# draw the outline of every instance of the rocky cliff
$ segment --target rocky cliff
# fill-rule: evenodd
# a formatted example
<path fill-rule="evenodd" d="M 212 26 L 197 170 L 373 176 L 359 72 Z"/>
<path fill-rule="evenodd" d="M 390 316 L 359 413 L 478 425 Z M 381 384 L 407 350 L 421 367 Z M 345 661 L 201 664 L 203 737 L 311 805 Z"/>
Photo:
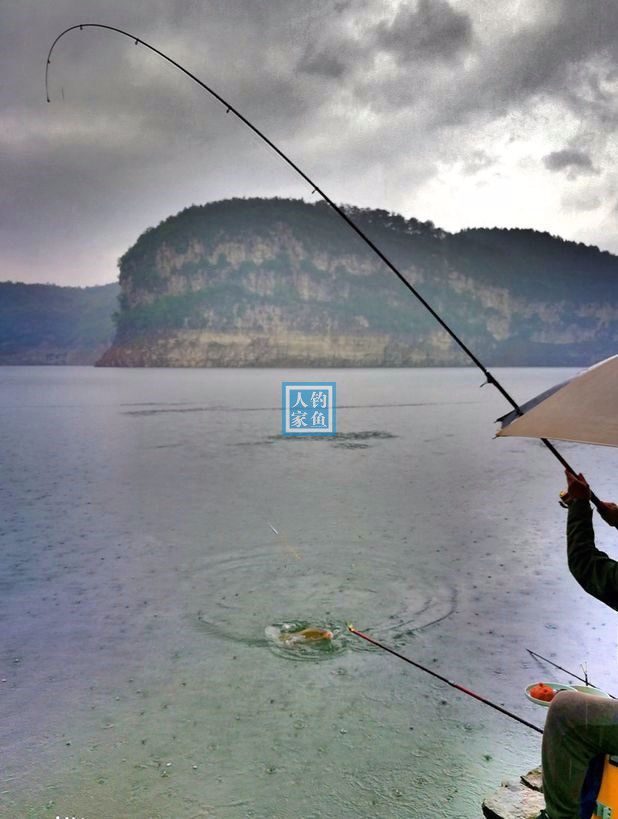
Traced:
<path fill-rule="evenodd" d="M 437 323 L 369 249 L 324 203 L 312 205 L 296 200 L 237 199 L 191 207 L 144 233 L 119 261 L 121 291 L 114 342 L 97 364 L 108 366 L 425 366 L 469 363 Z M 495 365 L 584 365 L 615 352 L 618 347 L 618 257 L 542 233 L 523 230 L 470 230 L 451 235 L 431 224 L 385 212 L 347 207 L 347 213 L 369 235 L 462 338 L 485 362 Z"/>

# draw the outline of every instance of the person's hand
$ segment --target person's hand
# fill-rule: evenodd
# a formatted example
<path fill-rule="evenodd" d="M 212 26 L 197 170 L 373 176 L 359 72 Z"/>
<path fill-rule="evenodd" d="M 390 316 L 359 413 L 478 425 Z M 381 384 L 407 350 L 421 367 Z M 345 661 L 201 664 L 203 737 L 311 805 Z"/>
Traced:
<path fill-rule="evenodd" d="M 581 473 L 577 476 L 565 469 L 568 487 L 567 491 L 569 499 L 573 500 L 580 499 L 589 500 L 591 496 L 591 490 L 585 478 Z"/>
<path fill-rule="evenodd" d="M 618 505 L 611 502 L 604 502 L 600 501 L 597 507 L 599 513 L 603 520 L 610 525 L 618 528 Z"/>

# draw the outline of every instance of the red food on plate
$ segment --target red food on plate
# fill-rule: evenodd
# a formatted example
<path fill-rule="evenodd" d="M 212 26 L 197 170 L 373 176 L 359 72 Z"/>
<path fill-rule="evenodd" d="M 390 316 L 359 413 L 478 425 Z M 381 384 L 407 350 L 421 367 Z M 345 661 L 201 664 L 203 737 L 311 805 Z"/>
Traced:
<path fill-rule="evenodd" d="M 553 699 L 556 693 L 554 689 L 549 686 L 542 683 L 538 683 L 531 688 L 529 692 L 531 697 L 542 701 L 549 702 Z"/>

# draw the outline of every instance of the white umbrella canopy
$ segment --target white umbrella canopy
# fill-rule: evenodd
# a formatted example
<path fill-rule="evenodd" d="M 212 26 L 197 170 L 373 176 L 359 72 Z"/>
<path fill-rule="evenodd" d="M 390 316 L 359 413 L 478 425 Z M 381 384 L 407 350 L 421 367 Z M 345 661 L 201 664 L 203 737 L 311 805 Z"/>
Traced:
<path fill-rule="evenodd" d="M 618 355 L 614 355 L 532 399 L 521 407 L 524 415 L 519 417 L 515 411 L 497 419 L 503 425 L 496 435 L 501 437 L 512 436 L 552 439 L 618 447 Z"/>

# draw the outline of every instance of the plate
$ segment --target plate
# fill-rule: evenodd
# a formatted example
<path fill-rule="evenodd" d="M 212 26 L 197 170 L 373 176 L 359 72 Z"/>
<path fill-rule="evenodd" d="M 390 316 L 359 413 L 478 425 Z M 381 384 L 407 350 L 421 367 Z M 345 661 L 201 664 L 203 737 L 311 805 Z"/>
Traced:
<path fill-rule="evenodd" d="M 564 690 L 569 690 L 574 691 L 576 687 L 569 685 L 552 682 L 538 681 L 526 687 L 525 692 L 526 696 L 531 702 L 544 707 L 549 707 L 550 702 L 538 699 L 530 695 L 530 690 L 535 686 L 539 684 L 545 685 L 551 688 L 556 692 Z"/>
<path fill-rule="evenodd" d="M 605 698 L 611 698 L 609 694 L 606 692 L 593 686 L 579 685 L 570 686 L 578 691 L 582 693 Z"/>

